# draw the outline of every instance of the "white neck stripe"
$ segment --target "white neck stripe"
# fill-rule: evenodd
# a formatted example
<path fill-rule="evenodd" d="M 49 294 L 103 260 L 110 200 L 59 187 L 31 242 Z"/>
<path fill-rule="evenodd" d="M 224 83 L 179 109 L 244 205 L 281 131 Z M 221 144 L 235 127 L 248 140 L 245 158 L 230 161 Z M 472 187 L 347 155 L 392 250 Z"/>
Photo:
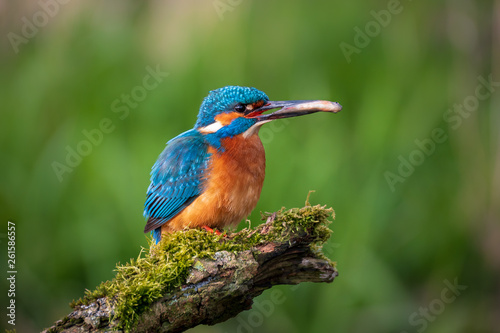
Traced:
<path fill-rule="evenodd" d="M 198 129 L 199 132 L 207 134 L 210 133 L 214 133 L 216 132 L 223 127 L 222 123 L 218 122 L 220 121 L 215 121 L 215 122 L 209 125 Z"/>

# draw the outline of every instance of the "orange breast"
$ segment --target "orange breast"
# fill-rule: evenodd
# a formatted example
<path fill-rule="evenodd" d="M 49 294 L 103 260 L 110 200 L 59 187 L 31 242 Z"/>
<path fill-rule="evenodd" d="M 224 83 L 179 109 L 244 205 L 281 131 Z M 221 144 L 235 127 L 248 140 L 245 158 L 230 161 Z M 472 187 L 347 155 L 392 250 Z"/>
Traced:
<path fill-rule="evenodd" d="M 213 148 L 209 148 L 209 152 L 212 154 L 205 191 L 187 207 L 171 220 L 162 226 L 162 232 L 170 232 L 183 229 L 185 227 L 194 228 L 204 226 L 222 228 L 229 225 L 238 223 L 252 211 L 259 199 L 265 175 L 265 152 L 259 137 L 255 134 L 245 139 L 240 135 L 222 140 L 222 145 L 225 149 L 224 153 L 219 153 Z"/>

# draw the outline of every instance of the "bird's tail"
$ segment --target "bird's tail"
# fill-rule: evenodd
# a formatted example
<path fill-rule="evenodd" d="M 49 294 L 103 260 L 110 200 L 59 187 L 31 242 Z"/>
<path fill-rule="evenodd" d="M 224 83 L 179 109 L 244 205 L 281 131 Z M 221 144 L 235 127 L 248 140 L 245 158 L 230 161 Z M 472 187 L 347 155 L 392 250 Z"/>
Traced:
<path fill-rule="evenodd" d="M 161 227 L 159 228 L 157 228 L 151 231 L 152 236 L 156 243 L 157 245 L 160 242 L 161 238 Z"/>

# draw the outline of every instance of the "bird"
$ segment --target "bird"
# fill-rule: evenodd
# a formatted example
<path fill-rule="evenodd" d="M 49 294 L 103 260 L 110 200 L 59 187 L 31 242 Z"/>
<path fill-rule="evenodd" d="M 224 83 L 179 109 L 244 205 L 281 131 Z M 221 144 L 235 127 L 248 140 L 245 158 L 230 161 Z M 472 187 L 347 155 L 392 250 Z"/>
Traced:
<path fill-rule="evenodd" d="M 226 86 L 209 92 L 208 96 L 203 99 L 194 127 L 168 141 L 166 146 L 151 169 L 150 181 L 144 206 L 144 216 L 147 220 L 144 230 L 145 233 L 151 232 L 154 240 L 158 245 L 163 234 L 191 228 L 203 228 L 209 231 L 237 224 L 255 208 L 260 196 L 265 176 L 265 151 L 258 134 L 261 126 L 271 121 L 323 111 L 336 113 L 342 109 L 341 105 L 335 102 L 316 100 L 271 101 L 265 93 L 253 87 Z M 271 113 L 263 113 L 274 109 L 279 109 Z"/>

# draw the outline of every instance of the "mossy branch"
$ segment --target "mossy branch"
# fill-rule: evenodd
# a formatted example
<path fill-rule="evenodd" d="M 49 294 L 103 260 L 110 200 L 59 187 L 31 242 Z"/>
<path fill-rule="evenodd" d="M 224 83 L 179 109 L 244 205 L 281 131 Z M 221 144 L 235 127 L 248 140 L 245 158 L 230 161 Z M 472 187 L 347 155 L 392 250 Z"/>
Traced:
<path fill-rule="evenodd" d="M 138 258 L 116 268 L 117 274 L 113 280 L 104 282 L 94 291 L 88 291 L 83 298 L 72 304 L 74 311 L 43 332 L 102 332 L 110 330 L 140 332 L 180 332 L 201 324 L 212 325 L 226 320 L 251 307 L 253 298 L 259 295 L 266 289 L 278 284 L 297 284 L 303 282 L 331 282 L 338 275 L 334 263 L 322 254 L 322 245 L 330 238 L 329 217 L 334 217 L 332 208 L 307 205 L 299 209 L 283 210 L 262 216 L 267 221 L 253 230 L 247 228 L 237 233 L 218 235 L 194 229 L 173 233 L 163 237 L 159 245 L 150 247 L 149 254 L 142 251 Z"/>

